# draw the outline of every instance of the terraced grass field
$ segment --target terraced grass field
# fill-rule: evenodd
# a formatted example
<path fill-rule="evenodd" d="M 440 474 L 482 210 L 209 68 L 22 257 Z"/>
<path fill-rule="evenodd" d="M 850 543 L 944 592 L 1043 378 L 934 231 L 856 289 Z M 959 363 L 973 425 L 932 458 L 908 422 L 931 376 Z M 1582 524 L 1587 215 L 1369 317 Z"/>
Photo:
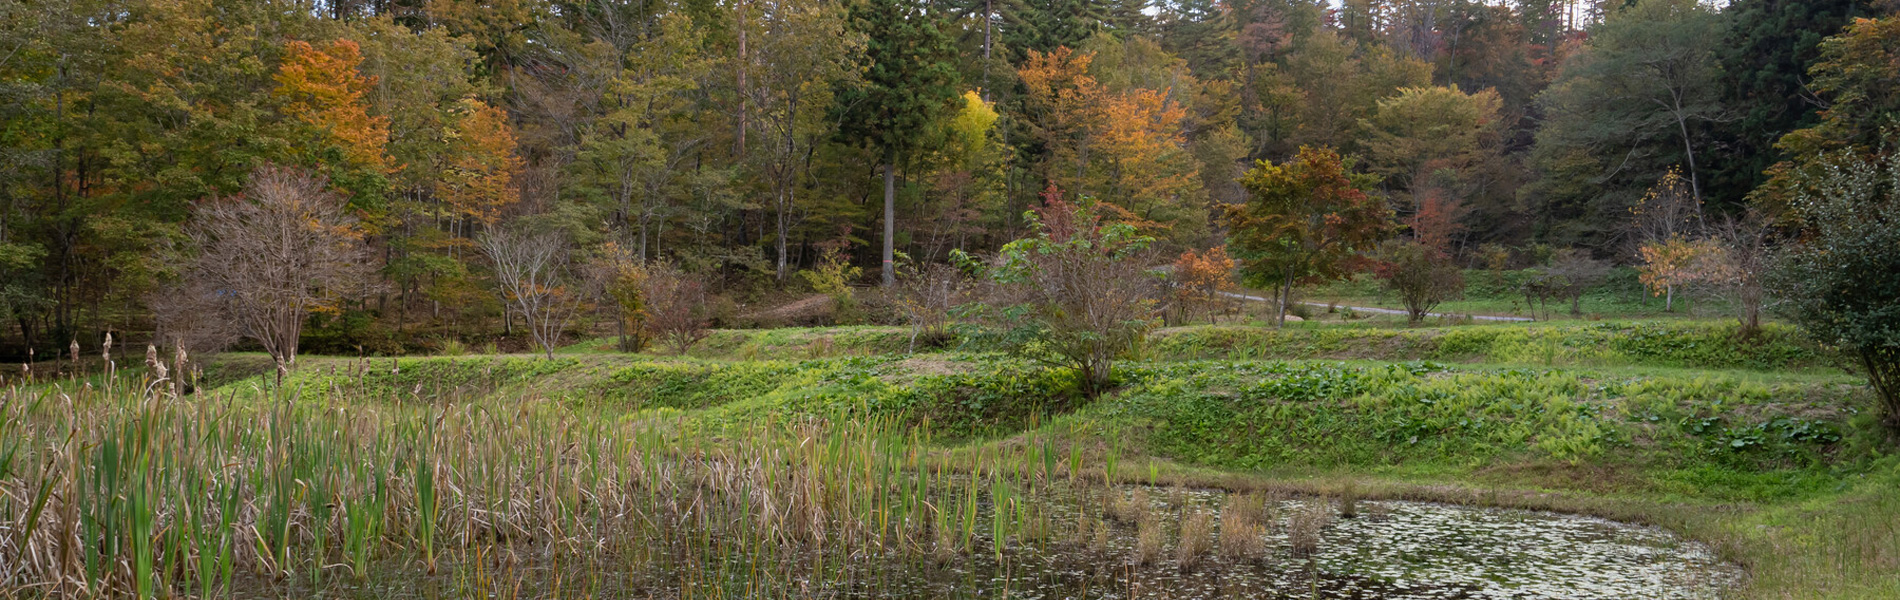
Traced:
<path fill-rule="evenodd" d="M 196 394 L 169 396 L 146 372 L 8 387 L 0 412 L 0 582 L 25 595 L 294 595 L 350 589 L 445 595 L 686 594 L 692 588 L 742 596 L 844 596 L 922 572 L 953 590 L 959 575 L 1053 591 L 1165 585 L 1205 558 L 1222 574 L 1271 564 L 1327 598 L 1369 585 L 1403 598 L 1380 580 L 1330 573 L 1295 541 L 1305 507 L 1322 500 L 1341 514 L 1398 500 L 1576 514 L 1659 528 L 1705 546 L 1741 573 L 1724 593 L 1735 598 L 1900 598 L 1900 472 L 1893 439 L 1874 427 L 1861 381 L 1834 368 L 1831 352 L 1781 329 L 1739 345 L 1724 326 L 1687 323 L 1597 323 L 1397 329 L 1318 325 L 1275 331 L 1241 326 L 1165 330 L 1118 370 L 1114 393 L 1086 401 L 1069 372 L 963 343 L 908 355 L 909 331 L 889 327 L 719 332 L 688 356 L 617 354 L 605 340 L 579 343 L 546 360 L 528 356 L 309 358 L 279 383 L 260 356 L 229 355 L 208 366 Z M 1258 529 L 1273 543 L 1224 553 L 1195 519 L 1219 516 L 1222 532 Z M 1125 514 L 1128 486 L 1155 490 L 1166 526 Z M 1257 500 L 1285 508 L 1227 526 L 1224 515 Z M 613 573 L 563 581 L 562 572 Z M 1044 574 L 1014 583 L 1017 568 Z"/>

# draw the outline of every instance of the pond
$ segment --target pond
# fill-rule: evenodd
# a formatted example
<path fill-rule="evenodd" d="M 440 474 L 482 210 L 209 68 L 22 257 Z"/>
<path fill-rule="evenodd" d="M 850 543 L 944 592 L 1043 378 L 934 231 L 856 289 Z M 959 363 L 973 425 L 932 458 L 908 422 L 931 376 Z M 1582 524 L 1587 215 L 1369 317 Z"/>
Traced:
<path fill-rule="evenodd" d="M 745 597 L 904 599 L 943 598 L 1071 598 L 1191 600 L 1224 598 L 1592 600 L 1720 598 L 1744 580 L 1740 568 L 1723 562 L 1708 548 L 1660 529 L 1577 515 L 1420 502 L 1243 496 L 1218 491 L 1129 487 L 1049 490 L 1040 496 L 1042 513 L 999 511 L 986 498 L 972 549 L 921 558 L 913 548 L 848 548 L 827 558 L 773 553 L 723 556 L 688 577 L 654 564 L 591 560 L 556 563 L 533 559 L 495 562 L 490 552 L 483 566 L 452 564 L 441 575 L 421 576 L 405 566 L 363 583 L 316 586 L 272 584 L 251 588 L 258 595 L 324 595 L 361 598 L 538 597 L 648 598 Z M 993 515 L 1033 515 L 1014 521 L 1002 545 L 995 544 Z M 744 575 L 761 571 L 802 572 L 802 577 L 767 581 Z M 1222 538 L 1235 533 L 1251 537 L 1252 543 L 1230 543 Z M 468 574 L 491 572 L 486 582 Z M 1226 513 L 1246 510 L 1249 519 Z"/>
<path fill-rule="evenodd" d="M 1356 501 L 1351 518 L 1341 517 L 1341 501 L 1328 499 L 1273 499 L 1265 509 L 1264 544 L 1252 555 L 1236 559 L 1215 543 L 1193 569 L 1180 566 L 1184 515 L 1199 512 L 1226 526 L 1220 511 L 1234 509 L 1226 494 L 1218 491 L 1142 490 L 1125 492 L 1122 502 L 1145 500 L 1163 526 L 1164 556 L 1148 565 L 1139 564 L 1139 529 L 1104 519 L 1108 540 L 1015 549 L 1014 570 L 1040 574 L 1002 576 L 996 564 L 981 557 L 940 574 L 920 573 L 900 587 L 909 591 L 862 594 L 866 597 L 957 597 L 973 583 L 1016 598 L 1166 598 L 1172 600 L 1250 597 L 1416 600 L 1489 599 L 1533 600 L 1690 599 L 1717 598 L 1743 581 L 1740 568 L 1720 561 L 1709 548 L 1657 528 L 1631 525 L 1604 519 L 1547 512 L 1400 501 Z M 1317 542 L 1309 552 L 1296 548 L 1303 522 L 1319 521 Z M 1086 521 L 1086 516 L 1067 512 L 1063 517 Z"/>

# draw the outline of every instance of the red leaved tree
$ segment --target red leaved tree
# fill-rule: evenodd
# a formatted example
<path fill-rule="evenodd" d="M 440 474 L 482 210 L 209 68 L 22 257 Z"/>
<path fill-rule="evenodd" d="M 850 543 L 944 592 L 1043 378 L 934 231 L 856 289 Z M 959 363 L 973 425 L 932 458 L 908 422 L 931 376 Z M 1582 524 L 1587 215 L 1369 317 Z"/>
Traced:
<path fill-rule="evenodd" d="M 1383 201 L 1366 194 L 1373 183 L 1373 177 L 1352 173 L 1348 161 L 1331 149 L 1303 147 L 1294 161 L 1279 165 L 1262 160 L 1240 180 L 1251 196 L 1246 203 L 1227 207 L 1230 230 L 1228 246 L 1240 262 L 1247 282 L 1261 288 L 1278 288 L 1278 322 L 1282 325 L 1294 285 L 1339 279 L 1363 265 L 1362 253 L 1373 248 L 1392 231 L 1391 212 Z"/>

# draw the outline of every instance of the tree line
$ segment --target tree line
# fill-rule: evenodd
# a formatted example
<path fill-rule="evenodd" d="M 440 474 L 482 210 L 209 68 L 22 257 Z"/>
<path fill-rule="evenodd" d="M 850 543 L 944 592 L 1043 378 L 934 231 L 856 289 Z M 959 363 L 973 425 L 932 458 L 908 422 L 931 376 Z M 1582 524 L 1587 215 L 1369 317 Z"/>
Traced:
<path fill-rule="evenodd" d="M 53 354 L 71 340 L 186 323 L 232 301 L 239 286 L 266 284 L 313 316 L 242 321 L 247 337 L 322 335 L 374 351 L 428 337 L 556 330 L 584 301 L 636 318 L 660 318 L 642 296 L 667 296 L 683 307 L 815 283 L 905 285 L 898 276 L 1049 235 L 1033 211 L 1074 204 L 1192 274 L 1234 264 L 1267 290 L 1371 268 L 1422 307 L 1446 296 L 1457 265 L 1545 262 L 1558 276 L 1533 293 L 1561 297 L 1605 261 L 1642 264 L 1658 289 L 1738 275 L 1725 249 L 1787 233 L 1805 193 L 1842 159 L 1879 160 L 1894 113 L 1894 22 L 1885 3 L 1856 0 L 1344 0 L 504 0 L 0 0 L 0 354 Z M 322 224 L 324 237 L 291 275 L 252 267 L 265 250 L 219 251 L 294 238 L 248 238 L 262 222 Z M 1196 289 L 1227 289 L 1217 277 L 1203 277 Z"/>

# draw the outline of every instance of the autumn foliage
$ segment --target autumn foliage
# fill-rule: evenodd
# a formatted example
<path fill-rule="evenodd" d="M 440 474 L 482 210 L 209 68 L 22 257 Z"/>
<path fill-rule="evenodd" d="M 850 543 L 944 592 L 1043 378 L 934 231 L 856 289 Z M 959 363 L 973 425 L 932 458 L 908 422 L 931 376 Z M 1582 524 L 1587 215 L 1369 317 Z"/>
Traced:
<path fill-rule="evenodd" d="M 1226 294 L 1235 292 L 1237 287 L 1232 275 L 1237 263 L 1226 253 L 1225 246 L 1219 246 L 1200 252 L 1189 250 L 1182 253 L 1173 264 L 1172 278 L 1174 299 L 1181 312 L 1190 319 L 1195 313 L 1204 313 L 1212 320 L 1219 308 L 1228 302 Z"/>
<path fill-rule="evenodd" d="M 1027 89 L 1026 107 L 1033 116 L 1031 130 L 1050 152 L 1040 167 L 1044 177 L 1054 185 L 1113 205 L 1154 224 L 1143 232 L 1160 235 L 1174 235 L 1196 230 L 1206 214 L 1196 214 L 1194 200 L 1201 193 L 1197 167 L 1183 134 L 1190 115 L 1168 89 L 1109 89 L 1089 73 L 1095 54 L 1059 47 L 1046 53 L 1031 49 L 1017 73 Z"/>
<path fill-rule="evenodd" d="M 516 152 L 516 140 L 505 111 L 473 98 L 465 98 L 459 105 L 459 118 L 451 132 L 458 150 L 443 174 L 443 198 L 459 216 L 488 225 L 498 223 L 503 211 L 520 200 L 512 179 L 523 164 Z"/>
<path fill-rule="evenodd" d="M 319 46 L 302 41 L 291 41 L 286 44 L 284 58 L 275 78 L 278 85 L 275 95 L 285 100 L 284 113 L 320 133 L 323 140 L 340 151 L 346 165 L 382 174 L 394 172 L 384 151 L 389 135 L 389 117 L 370 115 L 365 96 L 377 83 L 375 78 L 362 75 L 357 69 L 363 60 L 358 43 L 347 39 L 339 39 Z"/>
<path fill-rule="evenodd" d="M 1300 284 L 1336 280 L 1365 265 L 1362 253 L 1374 247 L 1391 232 L 1390 210 L 1382 200 L 1368 195 L 1369 179 L 1350 172 L 1347 161 L 1334 150 L 1307 147 L 1293 161 L 1283 164 L 1261 161 L 1240 180 L 1251 196 L 1245 204 L 1226 207 L 1230 230 L 1228 248 L 1232 248 L 1249 283 L 1263 288 L 1279 288 L 1282 321 L 1293 286 Z"/>
<path fill-rule="evenodd" d="M 1638 279 L 1656 295 L 1665 297 L 1665 310 L 1673 310 L 1673 300 L 1679 288 L 1696 284 L 1717 282 L 1726 277 L 1727 266 L 1725 251 L 1719 243 L 1709 239 L 1690 239 L 1682 237 L 1672 237 L 1663 241 L 1646 244 L 1638 249 L 1642 263 Z"/>

